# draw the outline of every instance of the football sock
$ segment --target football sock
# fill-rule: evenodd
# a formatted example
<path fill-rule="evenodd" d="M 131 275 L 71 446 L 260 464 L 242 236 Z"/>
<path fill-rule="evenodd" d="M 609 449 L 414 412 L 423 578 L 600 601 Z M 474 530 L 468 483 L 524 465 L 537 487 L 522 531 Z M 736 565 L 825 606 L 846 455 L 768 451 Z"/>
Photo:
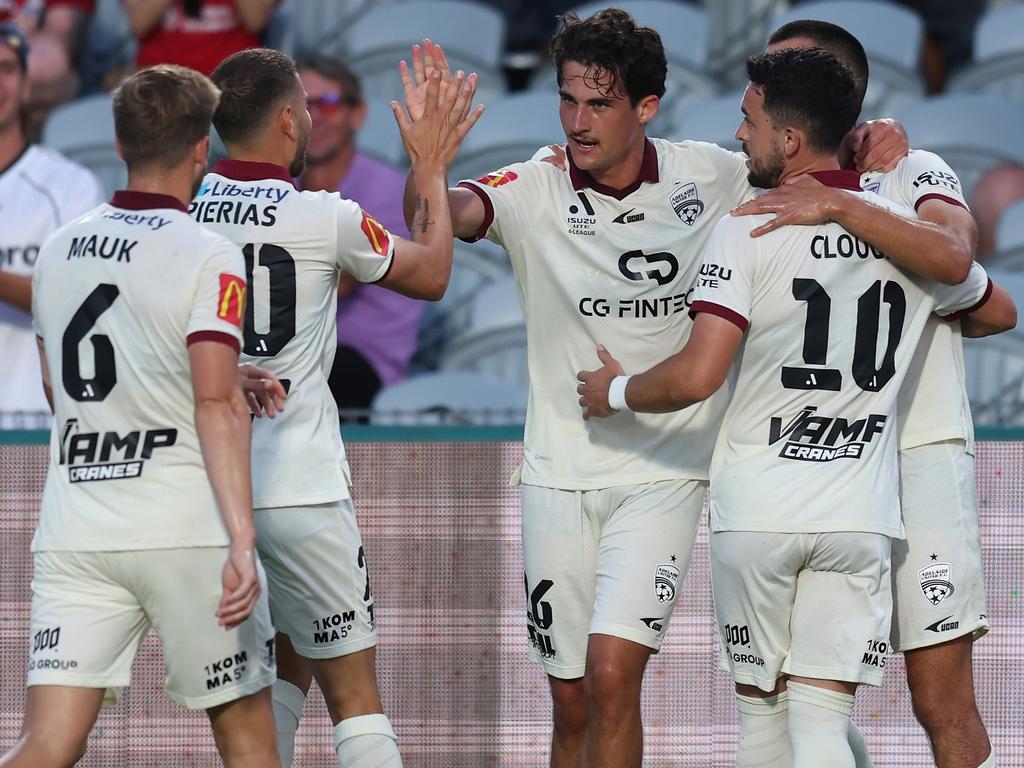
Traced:
<path fill-rule="evenodd" d="M 854 704 L 854 696 L 813 686 L 792 682 L 788 683 L 789 703 L 789 731 L 793 756 L 793 768 L 855 768 L 856 762 L 848 739 L 850 718 Z"/>
<path fill-rule="evenodd" d="M 864 736 L 853 720 L 851 719 L 849 725 L 848 734 L 847 734 L 850 747 L 854 755 L 856 768 L 874 768 L 874 765 L 870 757 Z"/>
<path fill-rule="evenodd" d="M 402 762 L 397 747 L 396 736 L 388 719 L 385 714 L 367 714 L 343 719 L 334 729 L 334 742 L 339 768 L 402 768 Z"/>
<path fill-rule="evenodd" d="M 763 698 L 737 695 L 740 726 L 740 738 L 736 761 L 737 768 L 790 768 L 792 761 L 788 730 L 788 695 L 785 691 L 776 695 Z"/>
<path fill-rule="evenodd" d="M 283 768 L 289 768 L 294 758 L 294 744 L 295 736 L 305 703 L 305 696 L 299 688 L 284 680 L 278 679 L 274 683 L 272 693 L 273 711 L 277 734 L 277 745 L 279 757 Z"/>

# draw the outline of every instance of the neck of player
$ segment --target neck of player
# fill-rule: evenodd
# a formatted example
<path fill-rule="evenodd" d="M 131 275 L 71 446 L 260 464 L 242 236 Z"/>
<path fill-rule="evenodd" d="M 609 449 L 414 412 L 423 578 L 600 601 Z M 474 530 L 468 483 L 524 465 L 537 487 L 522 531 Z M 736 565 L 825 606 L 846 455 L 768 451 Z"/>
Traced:
<path fill-rule="evenodd" d="M 356 149 L 354 142 L 349 141 L 333 155 L 319 162 L 307 157 L 307 166 L 301 178 L 302 188 L 310 190 L 326 190 L 333 191 L 338 190 L 348 174 Z"/>
<path fill-rule="evenodd" d="M 135 192 L 141 192 L 168 195 L 178 199 L 186 208 L 192 200 L 195 172 L 193 164 L 181 165 L 172 169 L 138 169 L 129 171 L 127 190 Z"/>
<path fill-rule="evenodd" d="M 605 169 L 597 169 L 589 170 L 590 174 L 597 183 L 618 190 L 624 189 L 634 183 L 640 176 L 646 145 L 646 137 L 642 130 L 639 138 L 633 142 L 623 160 Z"/>
<path fill-rule="evenodd" d="M 779 181 L 780 186 L 789 179 L 812 172 L 842 170 L 836 154 L 815 154 L 802 152 L 791 159 L 787 163 Z"/>

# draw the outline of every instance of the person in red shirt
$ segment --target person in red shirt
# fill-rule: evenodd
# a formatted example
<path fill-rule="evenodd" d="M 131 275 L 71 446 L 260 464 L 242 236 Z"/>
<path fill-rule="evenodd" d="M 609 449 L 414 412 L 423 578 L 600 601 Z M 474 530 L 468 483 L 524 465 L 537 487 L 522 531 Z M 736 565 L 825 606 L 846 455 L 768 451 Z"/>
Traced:
<path fill-rule="evenodd" d="M 187 66 L 209 75 L 224 58 L 237 51 L 261 46 L 260 35 L 268 24 L 278 0 L 121 0 L 131 28 L 140 43 L 136 63 L 139 69 L 159 63 L 171 63 Z"/>

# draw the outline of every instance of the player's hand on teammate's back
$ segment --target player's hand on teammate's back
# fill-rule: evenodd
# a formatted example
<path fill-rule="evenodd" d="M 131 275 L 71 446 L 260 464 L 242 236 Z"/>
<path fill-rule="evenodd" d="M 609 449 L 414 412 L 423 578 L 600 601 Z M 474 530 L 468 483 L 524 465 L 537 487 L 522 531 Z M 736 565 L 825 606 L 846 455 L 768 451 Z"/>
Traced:
<path fill-rule="evenodd" d="M 593 418 L 605 418 L 615 413 L 609 404 L 608 399 L 609 389 L 613 378 L 624 375 L 624 371 L 621 365 L 608 351 L 604 346 L 597 346 L 597 354 L 602 366 L 599 370 L 591 371 L 581 371 L 577 373 L 577 380 L 581 382 L 577 388 L 580 404 L 584 409 L 582 417 L 586 420 Z"/>
<path fill-rule="evenodd" d="M 544 149 L 539 149 L 531 159 L 548 163 L 563 171 L 567 168 L 567 157 L 565 145 L 555 144 L 550 144 Z"/>
<path fill-rule="evenodd" d="M 845 167 L 851 163 L 859 173 L 892 171 L 896 166 L 909 152 L 909 141 L 905 130 L 899 122 L 890 118 L 882 118 L 861 123 L 846 136 L 840 150 L 840 162 Z"/>
<path fill-rule="evenodd" d="M 232 543 L 229 549 L 229 555 L 222 570 L 222 597 L 216 613 L 220 625 L 228 629 L 236 627 L 250 616 L 262 589 L 258 577 L 256 552 L 253 544 L 238 544 Z"/>
<path fill-rule="evenodd" d="M 833 219 L 837 195 L 847 194 L 840 190 L 828 187 L 809 174 L 801 174 L 785 181 L 782 185 L 766 191 L 757 197 L 733 209 L 731 215 L 736 216 L 775 213 L 775 218 L 751 231 L 751 237 L 759 237 L 785 225 L 808 225 L 824 223 Z"/>
<path fill-rule="evenodd" d="M 442 72 L 435 71 L 428 76 L 422 116 L 414 121 L 397 101 L 390 102 L 407 152 L 413 165 L 436 162 L 446 167 L 453 161 L 465 136 L 483 113 L 483 107 L 479 105 L 471 110 L 472 98 L 475 92 L 476 74 L 471 74 L 467 79 L 460 70 L 454 78 L 451 87 L 441 88 Z"/>
<path fill-rule="evenodd" d="M 273 419 L 278 412 L 283 412 L 287 393 L 282 383 L 276 375 L 269 371 L 250 364 L 243 364 L 238 367 L 242 389 L 249 407 L 256 418 L 265 415 Z"/>

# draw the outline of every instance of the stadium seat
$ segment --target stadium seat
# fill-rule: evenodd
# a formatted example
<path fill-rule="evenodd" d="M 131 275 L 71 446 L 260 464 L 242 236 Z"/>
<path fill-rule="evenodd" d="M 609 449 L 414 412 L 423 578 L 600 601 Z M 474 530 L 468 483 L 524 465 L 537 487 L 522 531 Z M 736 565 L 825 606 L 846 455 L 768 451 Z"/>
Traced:
<path fill-rule="evenodd" d="M 440 363 L 441 370 L 468 370 L 491 374 L 517 383 L 524 388 L 528 387 L 526 351 L 526 329 L 518 299 L 518 292 L 514 278 L 510 275 L 485 287 L 476 294 L 469 309 L 469 318 L 465 328 L 453 338 Z"/>
<path fill-rule="evenodd" d="M 707 70 L 711 28 L 710 16 L 703 9 L 671 0 L 623 0 L 614 4 L 598 0 L 571 9 L 582 18 L 586 18 L 612 5 L 626 11 L 641 25 L 651 27 L 660 33 L 668 64 L 664 109 L 667 116 L 669 107 L 711 96 L 719 89 Z M 550 66 L 543 66 L 534 77 L 530 88 L 537 90 L 554 90 L 558 84 Z"/>
<path fill-rule="evenodd" d="M 408 157 L 405 152 L 400 132 L 389 102 L 370 97 L 366 99 L 367 114 L 365 122 L 357 135 L 357 144 L 359 151 L 395 168 L 404 169 L 408 166 Z"/>
<path fill-rule="evenodd" d="M 1024 145 L 1020 138 L 1020 126 L 1024 124 L 1024 106 L 1013 105 L 992 96 L 969 94 L 947 94 L 928 99 L 899 112 L 894 116 L 904 125 L 913 147 L 933 151 L 942 157 L 959 175 L 966 199 L 970 199 L 970 193 L 980 174 L 994 166 L 1005 163 L 1024 164 Z"/>
<path fill-rule="evenodd" d="M 1018 328 L 1009 332 L 983 338 L 964 340 L 967 386 L 974 422 L 988 426 L 1024 426 L 1024 329 Z M 1024 306 L 1024 273 L 1006 271 L 994 266 L 989 269 L 989 276 L 1007 291 L 1019 307 Z"/>
<path fill-rule="evenodd" d="M 565 143 L 565 138 L 559 117 L 558 96 L 549 91 L 529 91 L 513 95 L 488 105 L 482 117 L 466 138 L 455 161 L 450 168 L 449 177 L 452 181 L 478 177 L 513 163 L 529 160 L 538 148 L 551 143 Z"/>
<path fill-rule="evenodd" d="M 526 391 L 510 381 L 476 373 L 464 372 L 441 372 L 420 375 L 384 388 L 375 398 L 371 410 L 371 422 L 376 425 L 479 425 L 520 424 L 524 422 L 527 399 Z"/>
<path fill-rule="evenodd" d="M 714 143 L 731 150 L 739 150 L 742 144 L 734 137 L 742 117 L 740 109 L 743 92 L 742 90 L 692 104 L 683 104 L 683 108 L 674 110 L 671 120 L 671 128 L 668 135 L 675 140 L 698 140 Z"/>
<path fill-rule="evenodd" d="M 1024 272 L 1024 200 L 1007 208 L 1000 217 L 996 231 L 995 239 L 996 253 L 985 263 L 1004 270 L 1016 272 Z M 1024 302 L 1024 295 L 1020 299 Z"/>
<path fill-rule="evenodd" d="M 265 40 L 266 45 L 276 48 L 297 59 L 316 53 L 345 57 L 345 52 L 346 31 L 360 14 L 365 13 L 370 6 L 380 4 L 380 0 L 283 0 L 275 12 Z"/>
<path fill-rule="evenodd" d="M 50 115 L 43 129 L 43 144 L 59 151 L 70 159 L 82 164 L 94 172 L 100 181 L 108 198 L 117 189 L 125 185 L 127 178 L 124 164 L 116 152 L 113 114 L 110 94 L 98 94 L 77 100 L 61 106 Z"/>
<path fill-rule="evenodd" d="M 917 70 L 923 35 L 923 22 L 917 14 L 906 8 L 885 0 L 820 0 L 799 4 L 776 16 L 772 24 L 773 30 L 793 20 L 810 19 L 831 22 L 846 29 L 857 37 L 863 45 L 869 59 L 870 77 L 862 112 L 863 119 L 891 116 L 892 112 L 923 97 L 923 87 Z"/>
<path fill-rule="evenodd" d="M 1024 103 L 1024 4 L 1018 2 L 989 10 L 979 21 L 975 30 L 973 59 L 971 63 L 951 79 L 948 90 L 960 92 L 984 92 L 1001 96 L 1017 103 Z"/>
<path fill-rule="evenodd" d="M 465 0 L 422 0 L 418 2 L 407 2 L 372 6 L 346 29 L 344 47 L 348 62 L 362 79 L 364 92 L 368 96 L 385 100 L 402 99 L 403 93 L 398 67 L 399 60 L 409 61 L 411 46 L 426 37 L 443 46 L 452 71 L 463 69 L 466 73 L 477 72 L 479 76 L 476 101 L 490 104 L 505 93 L 504 77 L 500 68 L 504 49 L 505 19 L 500 13 L 485 5 Z"/>
<path fill-rule="evenodd" d="M 82 92 L 87 93 L 100 89 L 105 75 L 110 69 L 129 65 L 134 61 L 137 48 L 137 42 L 132 32 L 122 6 L 122 0 L 98 0 L 85 32 L 84 40 L 79 70 L 82 80 Z"/>

